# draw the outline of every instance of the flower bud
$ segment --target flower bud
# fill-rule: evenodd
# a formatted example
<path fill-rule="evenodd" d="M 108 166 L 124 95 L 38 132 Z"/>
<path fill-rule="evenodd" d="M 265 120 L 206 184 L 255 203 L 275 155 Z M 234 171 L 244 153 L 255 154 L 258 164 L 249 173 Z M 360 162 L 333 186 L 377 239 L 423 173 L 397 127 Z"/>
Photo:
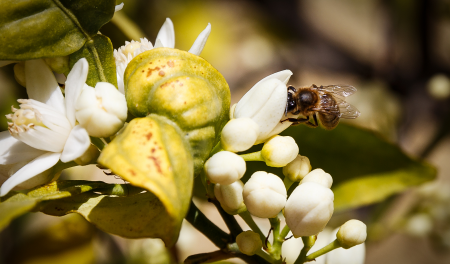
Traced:
<path fill-rule="evenodd" d="M 342 248 L 347 249 L 365 242 L 367 235 L 367 229 L 366 225 L 362 222 L 358 220 L 352 219 L 343 224 L 339 229 L 336 236 Z"/>
<path fill-rule="evenodd" d="M 276 134 L 274 130 L 280 122 L 284 114 L 287 100 L 287 90 L 286 85 L 292 73 L 290 70 L 284 70 L 271 75 L 263 79 L 253 86 L 241 99 L 236 106 L 232 114 L 233 118 L 238 118 L 247 117 L 252 119 L 259 125 L 259 135 L 256 144 L 264 142 L 272 136 L 279 133 L 288 127 L 290 123 L 286 122 L 283 130 L 277 129 Z"/>
<path fill-rule="evenodd" d="M 365 264 L 365 243 L 360 244 L 348 249 L 338 248 L 330 252 L 325 255 L 327 264 Z M 338 228 L 331 232 L 331 234 L 329 242 L 335 241 L 336 235 L 334 235 L 338 232 Z"/>
<path fill-rule="evenodd" d="M 214 189 L 214 193 L 216 198 L 220 203 L 222 207 L 227 213 L 231 214 L 235 214 L 241 211 L 245 210 L 245 206 L 243 198 L 243 193 L 242 195 L 244 185 L 242 181 L 238 180 L 233 183 L 228 185 L 224 184 L 215 184 Z"/>
<path fill-rule="evenodd" d="M 244 202 L 247 207 L 247 209 L 252 215 L 263 218 L 270 218 L 276 216 L 286 204 L 287 193 L 282 180 L 277 176 L 273 174 L 262 171 L 259 171 L 254 173 L 244 186 L 243 194 Z"/>
<path fill-rule="evenodd" d="M 433 221 L 432 217 L 428 214 L 424 213 L 417 213 L 409 218 L 406 222 L 404 227 L 406 232 L 411 235 L 413 235 L 419 237 L 424 237 L 430 234 L 433 230 Z M 444 214 L 447 215 L 447 213 Z"/>
<path fill-rule="evenodd" d="M 277 135 L 268 140 L 264 145 L 261 151 L 262 156 L 267 165 L 273 167 L 283 167 L 292 161 L 297 157 L 299 150 L 298 146 L 293 138 L 288 136 L 279 136 Z"/>
<path fill-rule="evenodd" d="M 237 119 L 233 119 L 228 122 L 223 129 L 221 135 L 221 145 L 225 150 L 235 152 L 239 152 L 247 150 L 253 146 L 257 139 L 259 132 L 258 124 L 249 118 L 239 118 Z"/>
<path fill-rule="evenodd" d="M 100 154 L 100 152 L 97 147 L 91 144 L 84 154 L 78 158 L 74 160 L 78 165 L 86 165 L 96 163 L 97 160 Z"/>
<path fill-rule="evenodd" d="M 295 237 L 311 236 L 317 234 L 322 231 L 330 219 L 334 209 L 333 205 L 334 195 L 332 191 L 322 185 L 312 182 L 306 182 L 296 187 L 287 201 L 284 212 L 287 224 Z"/>
<path fill-rule="evenodd" d="M 246 170 L 246 164 L 243 158 L 236 154 L 232 152 L 226 151 L 222 151 L 215 154 L 206 162 L 204 167 L 206 174 L 208 178 L 212 183 L 227 184 L 231 184 L 236 181 L 242 178 Z"/>
<path fill-rule="evenodd" d="M 127 117 L 127 106 L 125 96 L 116 89 L 112 84 L 104 82 L 98 82 L 95 88 L 85 85 L 76 103 L 76 117 L 80 124 L 82 126 L 86 129 L 89 135 L 95 137 L 108 137 L 114 135 L 123 125 Z"/>
<path fill-rule="evenodd" d="M 251 256 L 253 255 L 260 250 L 262 246 L 262 242 L 260 236 L 256 233 L 254 231 L 248 230 L 250 231 L 245 231 L 240 233 L 236 238 L 236 242 L 238 246 L 240 251 L 244 254 Z"/>
<path fill-rule="evenodd" d="M 282 170 L 284 176 L 289 178 L 290 180 L 294 182 L 298 182 L 304 178 L 311 170 L 311 167 L 309 159 L 305 156 L 297 155 L 297 157 L 292 161 L 285 166 Z"/>
<path fill-rule="evenodd" d="M 333 182 L 333 180 L 330 174 L 327 173 L 321 169 L 316 169 L 314 170 L 313 170 L 309 173 L 301 180 L 300 184 L 302 184 L 308 182 L 312 182 L 320 184 L 330 189 Z"/>

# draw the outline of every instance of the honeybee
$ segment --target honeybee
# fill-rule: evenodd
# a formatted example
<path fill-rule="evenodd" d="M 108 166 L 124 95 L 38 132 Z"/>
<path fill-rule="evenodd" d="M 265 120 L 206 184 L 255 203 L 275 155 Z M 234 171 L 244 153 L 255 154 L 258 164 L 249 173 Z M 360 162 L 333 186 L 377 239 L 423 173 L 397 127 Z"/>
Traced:
<path fill-rule="evenodd" d="M 302 123 L 314 127 L 318 127 L 318 120 L 324 128 L 329 130 L 333 129 L 338 125 L 340 118 L 351 119 L 357 118 L 361 113 L 356 108 L 345 101 L 346 97 L 356 92 L 356 88 L 348 85 L 337 85 L 317 86 L 313 84 L 311 87 L 294 88 L 292 85 L 287 88 L 288 96 L 285 112 L 285 117 L 289 113 L 296 115 L 300 114 L 304 116 L 299 118 L 288 118 L 280 122 L 286 121 L 293 122 L 293 125 L 297 125 Z"/>

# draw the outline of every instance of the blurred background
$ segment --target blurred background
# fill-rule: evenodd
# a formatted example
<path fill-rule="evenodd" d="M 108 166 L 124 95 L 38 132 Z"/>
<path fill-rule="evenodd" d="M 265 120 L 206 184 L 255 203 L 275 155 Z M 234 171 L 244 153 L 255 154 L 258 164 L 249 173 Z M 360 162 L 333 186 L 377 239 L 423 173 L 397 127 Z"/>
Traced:
<path fill-rule="evenodd" d="M 436 181 L 396 196 L 381 204 L 334 216 L 330 225 L 352 214 L 370 214 L 375 220 L 369 221 L 369 237 L 367 243 L 366 263 L 450 263 L 450 12 L 450 0 L 334 0 L 294 0 L 290 1 L 250 0 L 167 1 L 141 0 L 124 0 L 124 9 L 115 15 L 113 21 L 102 27 L 101 33 L 108 36 L 116 49 L 128 41 L 145 37 L 153 43 L 166 17 L 171 18 L 175 26 L 176 49 L 188 50 L 200 32 L 211 22 L 212 32 L 201 55 L 223 74 L 231 89 L 232 103 L 236 103 L 257 81 L 277 71 L 289 69 L 294 73 L 289 84 L 295 86 L 335 84 L 349 84 L 357 87 L 358 92 L 347 100 L 361 111 L 361 117 L 348 123 L 375 131 L 389 141 L 399 144 L 404 151 L 413 157 L 425 159 L 439 169 Z M 16 220 L 0 234 L 0 263 L 180 263 L 189 255 L 216 250 L 209 241 L 188 224 L 184 226 L 176 247 L 167 250 L 159 239 L 130 240 L 103 233 L 76 214 L 60 218 L 37 214 L 27 215 Z M 0 130 L 5 130 L 7 126 L 5 115 L 18 98 L 26 98 L 26 91 L 14 80 L 13 65 L 0 68 Z M 63 173 L 63 178 L 90 179 L 122 183 L 124 181 L 104 174 L 96 167 L 70 169 Z M 198 200 L 197 205 L 222 228 L 227 229 L 215 209 L 205 202 Z M 293 239 L 285 255 L 289 263 L 300 249 Z M 268 232 L 269 221 L 258 221 L 264 232 Z M 238 260 L 229 260 L 233 263 L 243 263 Z"/>

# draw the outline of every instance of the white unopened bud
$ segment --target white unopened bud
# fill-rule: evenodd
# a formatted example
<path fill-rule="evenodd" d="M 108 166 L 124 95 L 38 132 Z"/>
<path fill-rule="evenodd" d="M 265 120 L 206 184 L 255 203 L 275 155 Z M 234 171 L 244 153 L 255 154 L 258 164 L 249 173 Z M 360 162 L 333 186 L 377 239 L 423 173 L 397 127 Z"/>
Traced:
<path fill-rule="evenodd" d="M 306 156 L 297 155 L 297 157 L 292 161 L 285 166 L 282 170 L 284 176 L 288 177 L 291 181 L 296 182 L 298 182 L 304 178 L 311 170 L 311 165 L 309 160 Z"/>
<path fill-rule="evenodd" d="M 336 236 L 338 241 L 342 248 L 347 249 L 365 242 L 367 235 L 367 229 L 366 225 L 362 222 L 358 220 L 352 219 L 343 224 L 339 229 Z"/>
<path fill-rule="evenodd" d="M 284 70 L 266 77 L 253 86 L 241 99 L 236 106 L 232 114 L 232 118 L 238 118 L 247 117 L 252 119 L 259 125 L 259 134 L 256 143 L 257 144 L 264 142 L 272 136 L 279 133 L 290 125 L 290 122 L 285 122 L 282 130 L 280 130 L 277 126 L 279 124 L 284 114 L 287 100 L 287 90 L 286 85 L 292 73 L 290 70 Z M 276 126 L 277 128 L 276 132 L 274 132 Z"/>
<path fill-rule="evenodd" d="M 420 237 L 422 236 L 423 237 L 429 235 L 433 230 L 433 221 L 432 217 L 428 214 L 424 213 L 419 213 L 410 217 L 406 222 L 405 227 L 405 231 L 412 235 Z M 447 212 L 444 214 L 447 215 Z"/>
<path fill-rule="evenodd" d="M 76 110 L 76 117 L 80 124 L 82 126 L 86 129 L 89 135 L 95 137 L 108 137 L 114 135 L 123 125 L 127 117 L 127 105 L 125 96 L 116 89 L 112 84 L 105 82 L 100 82 L 96 84 L 95 89 L 89 86 L 85 85 L 80 95 L 77 100 L 75 108 Z"/>
<path fill-rule="evenodd" d="M 288 136 L 279 136 L 277 135 L 268 140 L 264 145 L 261 151 L 261 155 L 268 166 L 275 167 L 283 167 L 292 161 L 297 157 L 299 150 L 298 146 L 293 138 Z"/>
<path fill-rule="evenodd" d="M 244 185 L 242 181 L 239 180 L 229 185 L 223 184 L 215 184 L 214 189 L 214 193 L 216 198 L 220 203 L 222 207 L 227 213 L 231 214 L 235 214 L 245 210 L 245 206 L 243 198 L 243 191 Z"/>
<path fill-rule="evenodd" d="M 302 184 L 308 182 L 312 182 L 320 184 L 328 188 L 331 188 L 333 181 L 333 180 L 330 174 L 327 173 L 321 169 L 315 169 L 309 173 L 301 180 L 300 184 Z"/>
<path fill-rule="evenodd" d="M 277 176 L 273 174 L 262 171 L 259 171 L 254 173 L 244 186 L 243 194 L 244 202 L 247 207 L 247 209 L 252 215 L 263 218 L 271 218 L 277 215 L 282 209 L 285 206 L 287 194 L 283 181 Z"/>
<path fill-rule="evenodd" d="M 250 230 L 249 231 L 245 231 L 240 233 L 236 238 L 236 242 L 238 246 L 240 251 L 244 254 L 251 256 L 253 255 L 260 250 L 262 246 L 262 242 L 260 236 L 256 233 Z"/>
<path fill-rule="evenodd" d="M 204 168 L 207 176 L 211 183 L 230 184 L 242 178 L 246 170 L 246 164 L 243 158 L 236 154 L 232 152 L 226 151 L 220 151 L 212 156 L 205 164 Z"/>
<path fill-rule="evenodd" d="M 334 209 L 333 203 L 334 195 L 330 189 L 316 183 L 311 182 L 307 182 L 296 187 L 287 201 L 284 212 L 286 220 L 286 223 L 293 233 L 294 237 L 312 236 L 317 234 L 322 231 L 332 216 Z"/>
<path fill-rule="evenodd" d="M 340 248 L 335 249 L 325 255 L 326 259 L 326 264 L 365 264 L 365 243 L 361 244 L 357 245 L 348 249 Z M 336 234 L 339 228 L 336 228 L 331 234 L 329 241 L 330 243 L 336 239 Z"/>
<path fill-rule="evenodd" d="M 224 127 L 221 134 L 221 145 L 225 150 L 235 152 L 239 152 L 247 150 L 253 146 L 257 139 L 259 132 L 258 124 L 249 118 L 239 118 L 230 120 Z"/>

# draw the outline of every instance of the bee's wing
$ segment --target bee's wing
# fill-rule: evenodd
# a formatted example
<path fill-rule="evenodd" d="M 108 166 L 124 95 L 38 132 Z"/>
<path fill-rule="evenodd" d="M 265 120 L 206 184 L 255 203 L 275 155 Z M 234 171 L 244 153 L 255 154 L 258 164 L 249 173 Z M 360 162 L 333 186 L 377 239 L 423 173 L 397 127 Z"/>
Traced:
<path fill-rule="evenodd" d="M 346 102 L 345 99 L 348 96 L 356 92 L 356 88 L 352 86 L 348 85 L 328 85 L 326 86 L 321 86 L 317 88 L 321 93 L 327 93 L 332 94 L 337 103 L 337 107 L 322 107 L 316 111 L 327 113 L 332 113 L 339 114 L 340 118 L 351 119 L 357 118 L 361 113 L 352 105 Z"/>
<path fill-rule="evenodd" d="M 356 88 L 350 85 L 328 85 L 324 86 L 321 86 L 317 88 L 319 91 L 326 92 L 330 93 L 338 97 L 347 97 L 355 93 L 357 90 Z"/>
<path fill-rule="evenodd" d="M 360 114 L 360 112 L 352 105 L 344 101 L 340 102 L 339 103 L 340 118 L 350 119 L 354 119 L 358 117 Z"/>

